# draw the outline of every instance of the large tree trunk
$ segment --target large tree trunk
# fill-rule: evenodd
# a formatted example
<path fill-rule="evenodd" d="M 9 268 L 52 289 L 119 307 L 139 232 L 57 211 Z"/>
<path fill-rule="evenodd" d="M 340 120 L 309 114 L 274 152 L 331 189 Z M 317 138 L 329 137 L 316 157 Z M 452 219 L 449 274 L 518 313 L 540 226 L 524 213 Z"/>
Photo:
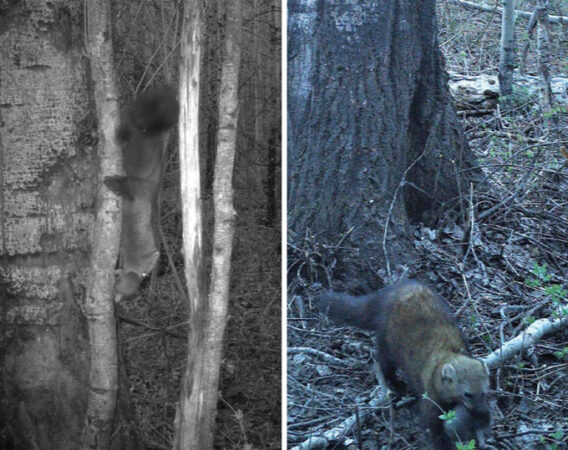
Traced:
<path fill-rule="evenodd" d="M 113 290 L 115 265 L 120 233 L 120 213 L 117 198 L 102 183 L 103 176 L 119 172 L 120 159 L 115 140 L 115 128 L 118 117 L 114 62 L 112 58 L 109 2 L 99 2 L 84 9 L 82 5 L 63 1 L 56 5 L 35 1 L 0 10 L 1 17 L 9 17 L 0 40 L 2 58 L 0 92 L 1 116 L 0 140 L 2 199 L 0 294 L 3 322 L 0 346 L 2 388 L 0 408 L 0 448 L 30 449 L 139 448 L 127 418 L 128 389 L 122 389 L 119 415 L 115 417 L 118 382 Z M 89 59 L 84 58 L 84 44 L 89 49 Z"/>
<path fill-rule="evenodd" d="M 289 3 L 289 122 L 289 227 L 296 239 L 314 236 L 319 243 L 337 247 L 334 256 L 339 261 L 335 275 L 358 285 L 364 278 L 372 289 L 383 282 L 376 274 L 382 268 L 407 260 L 412 256 L 408 240 L 404 240 L 409 222 L 434 221 L 442 206 L 455 206 L 460 187 L 458 171 L 471 166 L 473 160 L 465 142 L 448 93 L 447 81 L 438 47 L 435 0 L 423 0 L 414 2 L 388 1 L 313 1 L 295 0 Z"/>
<path fill-rule="evenodd" d="M 3 3 L 0 9 L 0 105 L 1 227 L 0 302 L 2 322 L 2 337 L 0 344 L 1 401 L 0 406 L 0 448 L 66 450 L 80 448 L 90 386 L 112 390 L 114 386 L 97 384 L 106 377 L 90 374 L 89 336 L 85 312 L 93 311 L 87 303 L 87 281 L 90 276 L 91 253 L 94 240 L 96 196 L 100 180 L 96 140 L 97 131 L 92 98 L 89 88 L 92 79 L 84 53 L 84 4 L 70 1 L 49 2 L 37 1 Z M 97 273 L 104 278 L 88 292 L 94 296 L 111 294 L 113 263 Z M 118 237 L 118 222 L 106 254 L 100 260 L 115 261 Z M 100 321 L 99 331 L 108 332 L 108 315 Z M 109 216 L 111 221 L 119 213 L 116 206 Z"/>

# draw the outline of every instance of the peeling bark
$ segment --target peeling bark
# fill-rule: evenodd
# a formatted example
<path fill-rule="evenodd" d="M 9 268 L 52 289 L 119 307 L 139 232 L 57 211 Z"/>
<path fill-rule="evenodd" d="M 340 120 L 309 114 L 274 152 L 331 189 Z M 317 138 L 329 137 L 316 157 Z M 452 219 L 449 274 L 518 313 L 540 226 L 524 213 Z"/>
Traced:
<path fill-rule="evenodd" d="M 199 126 L 199 98 L 203 23 L 201 2 L 197 0 L 186 0 L 184 7 L 180 70 L 180 104 L 179 127 L 180 174 L 183 222 L 184 263 L 190 313 L 190 326 L 188 340 L 188 361 L 182 378 L 179 402 L 174 423 L 175 431 L 173 448 L 178 450 L 207 448 L 211 446 L 200 447 L 200 433 L 205 433 L 205 439 L 209 439 L 210 431 L 203 426 L 202 407 L 200 392 L 203 381 L 201 377 L 203 359 L 199 352 L 203 345 L 204 335 L 204 323 L 207 314 L 205 293 L 203 283 L 203 258 L 200 165 Z"/>
<path fill-rule="evenodd" d="M 213 187 L 215 224 L 213 235 L 212 271 L 208 295 L 204 294 L 201 283 L 201 229 L 199 209 L 199 160 L 197 119 L 199 85 L 201 12 L 198 4 L 187 2 L 183 35 L 185 40 L 182 52 L 180 129 L 184 130 L 180 137 L 180 148 L 182 152 L 182 196 L 184 204 L 184 245 L 191 314 L 188 363 L 182 381 L 182 388 L 175 422 L 176 430 L 174 449 L 212 449 L 216 407 L 218 398 L 218 383 L 224 332 L 226 326 L 234 226 L 233 189 L 232 185 L 238 120 L 238 94 L 241 53 L 242 5 L 240 0 L 225 3 L 227 18 L 225 34 L 221 81 L 219 89 L 219 121 Z M 197 175 L 197 179 L 190 180 L 186 174 Z M 190 215 L 197 212 L 197 218 Z"/>

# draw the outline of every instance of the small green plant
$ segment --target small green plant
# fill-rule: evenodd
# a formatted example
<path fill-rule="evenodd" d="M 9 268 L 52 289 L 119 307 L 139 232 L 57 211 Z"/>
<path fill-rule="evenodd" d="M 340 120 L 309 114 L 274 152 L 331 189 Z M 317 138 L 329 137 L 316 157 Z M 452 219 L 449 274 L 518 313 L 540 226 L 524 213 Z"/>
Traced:
<path fill-rule="evenodd" d="M 545 119 L 549 119 L 565 114 L 567 110 L 565 106 L 561 105 L 558 106 L 554 107 L 550 110 L 551 111 L 545 113 L 544 116 Z"/>
<path fill-rule="evenodd" d="M 560 360 L 568 360 L 568 347 L 565 347 L 565 348 L 561 350 L 554 353 Z"/>
<path fill-rule="evenodd" d="M 511 95 L 505 96 L 500 99 L 500 102 L 505 105 L 509 108 L 514 108 L 522 106 L 532 101 L 532 98 L 536 95 L 530 93 L 527 87 L 516 87 Z"/>
<path fill-rule="evenodd" d="M 558 430 L 558 431 L 550 435 L 551 438 L 559 441 L 563 439 L 563 432 L 562 430 Z"/>
<path fill-rule="evenodd" d="M 422 398 L 429 401 L 435 405 L 443 414 L 447 414 L 446 413 L 442 407 L 432 399 L 429 397 L 427 392 L 425 392 L 422 394 Z"/>
<path fill-rule="evenodd" d="M 528 286 L 535 287 L 540 287 L 541 284 L 539 280 L 530 278 L 528 278 L 525 282 Z"/>
<path fill-rule="evenodd" d="M 476 448 L 476 444 L 475 440 L 471 440 L 466 444 L 458 442 L 457 441 L 456 446 L 457 450 L 475 450 Z"/>
<path fill-rule="evenodd" d="M 534 278 L 527 278 L 526 284 L 533 287 L 542 287 L 543 282 L 547 282 L 551 280 L 552 275 L 548 274 L 547 269 L 547 265 L 548 264 L 544 263 L 540 265 L 536 262 L 535 262 L 531 271 Z"/>
<path fill-rule="evenodd" d="M 554 450 L 558 450 L 559 446 L 557 442 L 561 441 L 563 438 L 563 434 L 562 430 L 558 430 L 558 431 L 547 436 L 541 436 L 540 438 L 540 442 L 545 445 L 547 449 Z M 549 442 L 551 441 L 556 441 L 554 442 Z"/>
<path fill-rule="evenodd" d="M 451 411 L 446 412 L 438 417 L 442 420 L 447 421 L 449 421 L 455 418 L 456 416 L 456 412 L 453 410 L 449 410 Z"/>
<path fill-rule="evenodd" d="M 568 315 L 568 307 L 563 307 L 563 303 L 565 303 L 568 295 L 568 291 L 563 288 L 561 284 L 551 284 L 547 286 L 545 284 L 551 280 L 552 275 L 548 273 L 547 264 L 545 263 L 541 265 L 535 262 L 531 271 L 532 277 L 527 278 L 525 282 L 527 285 L 536 288 L 544 288 L 543 291 L 544 295 L 549 298 L 556 309 L 553 313 L 553 317 L 557 318 Z M 529 323 L 530 317 L 525 318 L 525 323 Z"/>
<path fill-rule="evenodd" d="M 545 294 L 550 297 L 551 300 L 555 306 L 561 306 L 561 301 L 565 299 L 568 295 L 568 291 L 562 288 L 562 285 L 557 284 L 553 284 L 545 288 Z"/>
<path fill-rule="evenodd" d="M 476 449 L 475 440 L 472 440 L 467 443 L 456 442 L 456 448 L 463 450 L 472 450 Z M 456 414 L 455 410 L 450 410 L 438 416 L 441 420 L 449 422 L 456 418 Z M 423 398 L 428 399 L 427 394 L 423 394 Z"/>
<path fill-rule="evenodd" d="M 523 319 L 523 320 L 526 325 L 530 325 L 536 321 L 536 318 L 533 316 L 528 316 L 524 318 Z"/>

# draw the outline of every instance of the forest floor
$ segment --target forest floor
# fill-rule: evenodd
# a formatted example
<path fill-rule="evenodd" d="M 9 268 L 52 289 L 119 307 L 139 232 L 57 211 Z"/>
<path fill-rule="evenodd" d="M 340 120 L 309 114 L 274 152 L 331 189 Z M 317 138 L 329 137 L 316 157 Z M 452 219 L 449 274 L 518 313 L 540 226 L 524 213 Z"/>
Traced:
<path fill-rule="evenodd" d="M 555 308 L 567 305 L 568 255 L 568 117 L 565 106 L 546 116 L 541 112 L 537 98 L 518 93 L 507 108 L 499 108 L 489 115 L 463 119 L 462 125 L 484 175 L 483 182 L 473 188 L 464 185 L 462 204 L 467 206 L 458 216 L 473 217 L 468 226 L 454 213 L 441 218 L 435 228 L 416 224 L 412 230 L 415 252 L 405 270 L 407 277 L 425 280 L 447 300 L 452 311 L 460 311 L 459 323 L 475 356 L 482 358 L 522 332 L 535 320 L 555 317 Z M 372 337 L 366 332 L 348 327 L 339 328 L 312 309 L 314 299 L 328 284 L 328 279 L 302 278 L 300 267 L 308 262 L 305 255 L 314 255 L 308 247 L 302 253 L 289 248 L 288 348 L 293 348 L 288 357 L 288 444 L 290 448 L 340 426 L 350 417 L 353 421 L 348 433 L 337 440 L 336 449 L 426 449 L 428 444 L 419 420 L 416 401 L 403 401 L 395 396 L 394 401 L 371 406 L 370 401 L 377 398 L 377 379 Z M 491 372 L 491 400 L 493 415 L 492 445 L 500 449 L 568 449 L 568 330 L 546 336 L 529 349 Z M 440 13 L 441 41 L 447 68 L 462 73 L 496 73 L 500 16 L 463 9 L 451 2 L 441 2 Z M 555 59 L 552 74 L 566 76 L 568 69 L 568 26 L 554 26 L 552 35 Z M 528 62 L 529 71 L 536 72 L 534 51 Z M 526 21 L 519 20 L 519 31 L 526 27 Z"/>

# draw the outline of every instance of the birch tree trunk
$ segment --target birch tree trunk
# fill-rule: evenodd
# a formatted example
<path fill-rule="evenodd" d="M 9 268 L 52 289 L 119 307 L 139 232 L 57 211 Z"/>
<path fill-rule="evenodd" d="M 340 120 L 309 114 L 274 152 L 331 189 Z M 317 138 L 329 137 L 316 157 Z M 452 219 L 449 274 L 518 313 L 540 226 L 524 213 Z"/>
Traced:
<path fill-rule="evenodd" d="M 512 95 L 513 75 L 515 63 L 515 19 L 514 0 L 503 0 L 502 21 L 500 46 L 499 75 L 500 91 L 502 96 Z"/>
<path fill-rule="evenodd" d="M 117 173 L 121 165 L 120 153 L 115 138 L 115 130 L 118 119 L 117 93 L 113 60 L 110 0 L 91 3 L 86 3 L 88 43 L 91 73 L 94 84 L 94 96 L 97 114 L 99 142 L 99 156 L 102 163 L 97 184 L 99 201 L 97 207 L 91 261 L 91 273 L 84 310 L 89 330 L 90 361 L 89 392 L 86 416 L 86 422 L 81 445 L 83 449 L 106 449 L 110 447 L 112 429 L 115 413 L 118 385 L 117 335 L 114 313 L 113 287 L 114 283 L 114 269 L 119 246 L 121 220 L 119 212 L 119 200 L 102 182 L 104 175 Z"/>
<path fill-rule="evenodd" d="M 226 25 L 219 99 L 219 125 L 213 187 L 214 211 L 214 222 L 211 276 L 208 295 L 208 313 L 203 351 L 206 360 L 204 378 L 206 382 L 203 390 L 205 409 L 211 421 L 211 433 L 214 425 L 214 417 L 218 396 L 218 384 L 223 345 L 223 340 L 227 317 L 235 220 L 233 178 L 239 114 L 239 80 L 242 44 L 242 0 L 236 0 L 225 3 L 227 20 Z M 210 448 L 212 444 L 212 433 L 208 446 L 199 448 Z"/>

